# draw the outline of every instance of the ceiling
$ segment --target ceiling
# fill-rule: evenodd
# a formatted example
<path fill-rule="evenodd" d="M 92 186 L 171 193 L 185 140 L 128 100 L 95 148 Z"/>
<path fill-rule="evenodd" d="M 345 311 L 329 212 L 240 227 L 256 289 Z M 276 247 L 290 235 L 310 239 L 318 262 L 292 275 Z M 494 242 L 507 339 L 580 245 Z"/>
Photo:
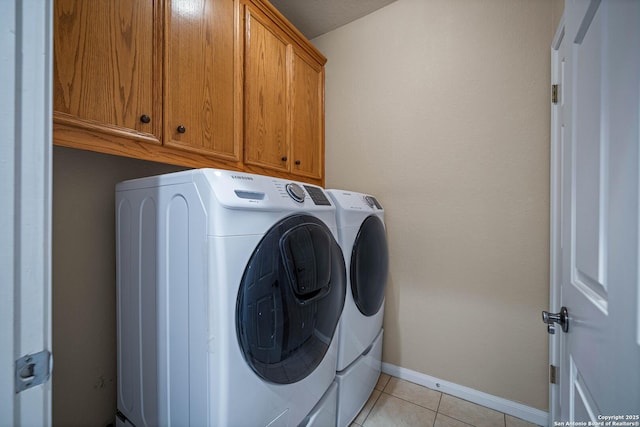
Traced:
<path fill-rule="evenodd" d="M 302 32 L 308 39 L 312 39 L 373 12 L 391 3 L 396 0 L 269 0 L 300 32 Z"/>

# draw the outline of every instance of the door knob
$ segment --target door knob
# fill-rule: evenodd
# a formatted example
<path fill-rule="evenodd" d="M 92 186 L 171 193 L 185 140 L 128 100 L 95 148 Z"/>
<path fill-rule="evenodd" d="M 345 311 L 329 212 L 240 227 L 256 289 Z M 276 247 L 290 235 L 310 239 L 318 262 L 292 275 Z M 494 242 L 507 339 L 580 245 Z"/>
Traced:
<path fill-rule="evenodd" d="M 547 324 L 548 333 L 555 334 L 555 324 L 559 324 L 561 327 L 563 332 L 567 333 L 569 328 L 569 317 L 567 308 L 563 306 L 559 313 L 550 313 L 546 311 L 542 311 L 542 319 L 545 324 Z"/>

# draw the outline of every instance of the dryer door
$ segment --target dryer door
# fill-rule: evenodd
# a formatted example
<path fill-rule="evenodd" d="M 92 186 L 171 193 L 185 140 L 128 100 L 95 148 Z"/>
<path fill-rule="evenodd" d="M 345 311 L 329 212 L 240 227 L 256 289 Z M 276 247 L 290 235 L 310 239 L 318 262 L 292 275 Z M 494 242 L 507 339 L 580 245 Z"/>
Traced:
<path fill-rule="evenodd" d="M 384 226 L 379 217 L 372 215 L 363 221 L 355 240 L 352 252 L 350 268 L 351 291 L 356 305 L 362 314 L 366 316 L 373 316 L 379 311 L 384 301 L 384 294 L 388 272 L 388 251 L 386 235 Z"/>
<path fill-rule="evenodd" d="M 328 349 L 335 331 L 345 301 L 346 271 L 341 250 L 328 227 L 320 220 L 309 215 L 295 215 L 284 219 L 269 230 L 254 251 L 245 270 L 238 293 L 236 309 L 236 328 L 239 343 L 246 361 L 259 376 L 268 381 L 280 384 L 289 384 L 305 378 L 319 365 Z"/>

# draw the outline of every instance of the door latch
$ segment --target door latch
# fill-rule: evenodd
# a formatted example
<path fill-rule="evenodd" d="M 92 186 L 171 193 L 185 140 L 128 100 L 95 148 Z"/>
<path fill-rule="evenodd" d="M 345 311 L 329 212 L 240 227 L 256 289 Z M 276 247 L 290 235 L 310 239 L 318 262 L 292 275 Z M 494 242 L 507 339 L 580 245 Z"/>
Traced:
<path fill-rule="evenodd" d="M 51 353 L 45 350 L 38 353 L 26 355 L 16 360 L 15 365 L 15 394 L 44 383 L 49 380 L 51 369 Z"/>
<path fill-rule="evenodd" d="M 547 328 L 549 334 L 555 334 L 555 324 L 559 324 L 561 327 L 563 332 L 567 333 L 569 329 L 569 317 L 567 308 L 563 306 L 559 313 L 550 313 L 546 311 L 542 311 L 542 319 L 544 323 L 548 325 Z"/>
<path fill-rule="evenodd" d="M 551 364 L 549 366 L 549 382 L 552 384 L 558 384 L 558 367 L 555 366 Z"/>

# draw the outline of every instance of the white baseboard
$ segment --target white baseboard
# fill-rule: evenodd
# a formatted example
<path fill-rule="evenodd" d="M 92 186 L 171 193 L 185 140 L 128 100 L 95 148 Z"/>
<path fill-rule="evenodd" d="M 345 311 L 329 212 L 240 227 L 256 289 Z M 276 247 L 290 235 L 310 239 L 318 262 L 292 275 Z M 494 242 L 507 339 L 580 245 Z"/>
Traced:
<path fill-rule="evenodd" d="M 460 385 L 435 378 L 428 375 L 387 363 L 382 362 L 382 372 L 401 379 L 405 380 L 475 403 L 513 416 L 541 426 L 548 426 L 548 413 L 528 406 Z"/>

